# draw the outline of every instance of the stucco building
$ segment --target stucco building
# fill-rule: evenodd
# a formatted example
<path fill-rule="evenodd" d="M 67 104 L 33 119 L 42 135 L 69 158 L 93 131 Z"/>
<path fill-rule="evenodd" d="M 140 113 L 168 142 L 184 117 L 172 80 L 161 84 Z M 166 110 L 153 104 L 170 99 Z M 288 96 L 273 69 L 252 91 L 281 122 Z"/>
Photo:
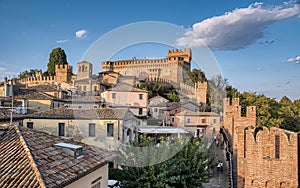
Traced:
<path fill-rule="evenodd" d="M 125 108 L 100 108 L 90 109 L 92 108 L 83 109 L 58 108 L 47 111 L 26 116 L 23 121 L 23 125 L 29 128 L 46 132 L 53 135 L 67 137 L 71 137 L 78 141 L 86 143 L 103 148 L 113 150 L 117 147 L 118 142 L 123 143 L 127 143 L 136 138 L 138 119 L 133 115 L 131 111 Z"/>

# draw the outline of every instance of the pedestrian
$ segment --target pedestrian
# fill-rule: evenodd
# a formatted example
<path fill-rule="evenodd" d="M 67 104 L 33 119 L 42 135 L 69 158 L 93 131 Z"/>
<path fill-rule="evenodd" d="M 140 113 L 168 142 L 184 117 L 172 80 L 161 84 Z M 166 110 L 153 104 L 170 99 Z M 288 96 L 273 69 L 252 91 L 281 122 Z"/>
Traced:
<path fill-rule="evenodd" d="M 221 163 L 219 161 L 217 167 L 217 172 L 220 171 L 221 171 Z"/>
<path fill-rule="evenodd" d="M 223 169 L 223 164 L 224 163 L 220 162 L 220 169 L 221 173 Z"/>

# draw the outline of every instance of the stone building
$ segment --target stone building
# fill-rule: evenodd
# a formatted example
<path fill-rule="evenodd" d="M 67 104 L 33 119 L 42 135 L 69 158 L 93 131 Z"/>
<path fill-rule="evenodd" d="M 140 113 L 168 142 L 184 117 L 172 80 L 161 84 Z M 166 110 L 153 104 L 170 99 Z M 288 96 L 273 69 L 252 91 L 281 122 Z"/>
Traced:
<path fill-rule="evenodd" d="M 99 95 L 100 93 L 100 83 L 98 79 L 98 75 L 93 75 L 93 68 L 92 64 L 86 61 L 82 61 L 77 63 L 77 74 L 74 81 L 74 86 L 85 95 Z"/>
<path fill-rule="evenodd" d="M 263 126 L 262 130 L 256 128 L 256 107 L 252 106 L 246 107 L 246 117 L 241 117 L 241 107 L 239 104 L 239 98 L 234 98 L 230 104 L 230 99 L 224 99 L 224 118 L 223 125 L 226 131 L 230 134 L 232 147 L 230 146 L 233 153 L 233 171 L 234 187 L 244 187 L 248 188 L 257 187 L 298 187 L 299 185 L 299 135 L 293 132 L 274 127 L 269 129 Z"/>
<path fill-rule="evenodd" d="M 102 62 L 102 71 L 112 71 L 117 72 L 125 76 L 135 76 L 138 80 L 142 80 L 156 78 L 166 79 L 170 81 L 175 84 L 179 84 L 179 83 L 184 81 L 184 77 L 186 72 L 190 70 L 190 66 L 192 55 L 191 49 L 183 49 L 185 50 L 179 49 L 181 50 L 175 49 L 177 50 L 169 50 L 166 58 L 158 59 L 138 59 L 134 58 L 130 60 L 106 61 Z"/>
<path fill-rule="evenodd" d="M 192 55 L 191 49 L 179 49 L 174 50 L 169 50 L 166 58 L 156 59 L 138 59 L 134 58 L 129 60 L 107 61 L 102 62 L 102 71 L 110 73 L 119 73 L 119 81 L 127 84 L 132 83 L 138 83 L 144 81 L 163 83 L 167 83 L 172 85 L 173 87 L 177 89 L 182 97 L 187 97 L 192 100 L 198 103 L 206 103 L 206 95 L 208 87 L 207 82 L 198 82 L 193 85 L 186 84 L 188 79 L 189 79 L 187 73 L 190 69 L 191 65 Z M 107 82 L 113 80 L 112 78 L 107 76 Z M 130 78 L 130 79 L 125 81 L 125 78 Z"/>

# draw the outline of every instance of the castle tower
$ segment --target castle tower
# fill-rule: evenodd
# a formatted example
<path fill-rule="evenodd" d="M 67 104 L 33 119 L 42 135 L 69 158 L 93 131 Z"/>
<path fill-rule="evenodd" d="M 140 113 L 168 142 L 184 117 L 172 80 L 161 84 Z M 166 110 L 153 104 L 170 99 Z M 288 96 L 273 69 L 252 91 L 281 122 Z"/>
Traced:
<path fill-rule="evenodd" d="M 72 78 L 72 66 L 68 65 L 69 64 L 66 64 L 62 65 L 55 65 L 55 69 L 56 77 L 55 75 L 56 80 L 54 80 L 58 83 L 66 82 L 70 82 Z"/>
<path fill-rule="evenodd" d="M 208 86 L 207 84 L 209 83 L 205 82 L 198 82 L 196 83 L 195 84 L 195 90 L 196 100 L 198 104 L 201 103 L 206 104 L 207 98 L 207 92 Z"/>
<path fill-rule="evenodd" d="M 93 69 L 92 64 L 86 61 L 81 61 L 83 62 L 78 62 L 77 65 L 77 79 L 87 78 L 91 78 L 92 76 L 92 71 Z"/>
<path fill-rule="evenodd" d="M 171 77 L 175 77 L 171 79 L 177 83 L 184 82 L 184 77 L 183 75 L 187 73 L 190 69 L 190 65 L 192 56 L 192 54 L 190 47 L 189 49 L 177 49 L 169 50 L 167 56 L 167 60 L 171 63 L 170 70 L 171 68 L 173 73 Z"/>
<path fill-rule="evenodd" d="M 177 64 L 177 62 L 182 60 L 183 61 L 189 63 L 191 62 L 192 54 L 191 50 L 189 47 L 188 49 L 184 49 L 169 50 L 167 56 L 168 60 L 175 63 L 176 62 Z"/>
<path fill-rule="evenodd" d="M 256 106 L 251 106 L 247 107 L 246 113 L 246 117 L 242 117 L 241 111 L 240 100 L 239 98 L 233 98 L 230 105 L 230 98 L 226 98 L 224 101 L 224 116 L 223 125 L 226 130 L 230 135 L 231 137 L 233 156 L 233 166 L 234 186 L 237 187 L 244 187 L 245 183 L 245 157 L 246 149 L 245 151 L 246 146 L 245 141 L 246 131 L 252 129 L 256 128 Z"/>

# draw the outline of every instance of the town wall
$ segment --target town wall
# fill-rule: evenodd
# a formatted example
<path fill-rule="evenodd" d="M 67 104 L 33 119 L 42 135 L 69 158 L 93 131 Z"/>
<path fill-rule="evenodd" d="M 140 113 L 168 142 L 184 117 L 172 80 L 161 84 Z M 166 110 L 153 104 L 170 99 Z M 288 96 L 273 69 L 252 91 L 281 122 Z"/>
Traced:
<path fill-rule="evenodd" d="M 231 150 L 233 154 L 233 165 L 234 187 L 258 187 L 298 187 L 298 133 L 292 132 L 278 128 L 273 127 L 269 129 L 267 127 L 263 127 L 260 131 L 256 127 L 256 106 L 247 106 L 245 118 L 241 116 L 241 107 L 239 104 L 239 98 L 234 98 L 231 102 L 228 98 L 224 100 L 224 118 L 223 125 L 227 132 L 230 134 L 232 143 Z"/>

